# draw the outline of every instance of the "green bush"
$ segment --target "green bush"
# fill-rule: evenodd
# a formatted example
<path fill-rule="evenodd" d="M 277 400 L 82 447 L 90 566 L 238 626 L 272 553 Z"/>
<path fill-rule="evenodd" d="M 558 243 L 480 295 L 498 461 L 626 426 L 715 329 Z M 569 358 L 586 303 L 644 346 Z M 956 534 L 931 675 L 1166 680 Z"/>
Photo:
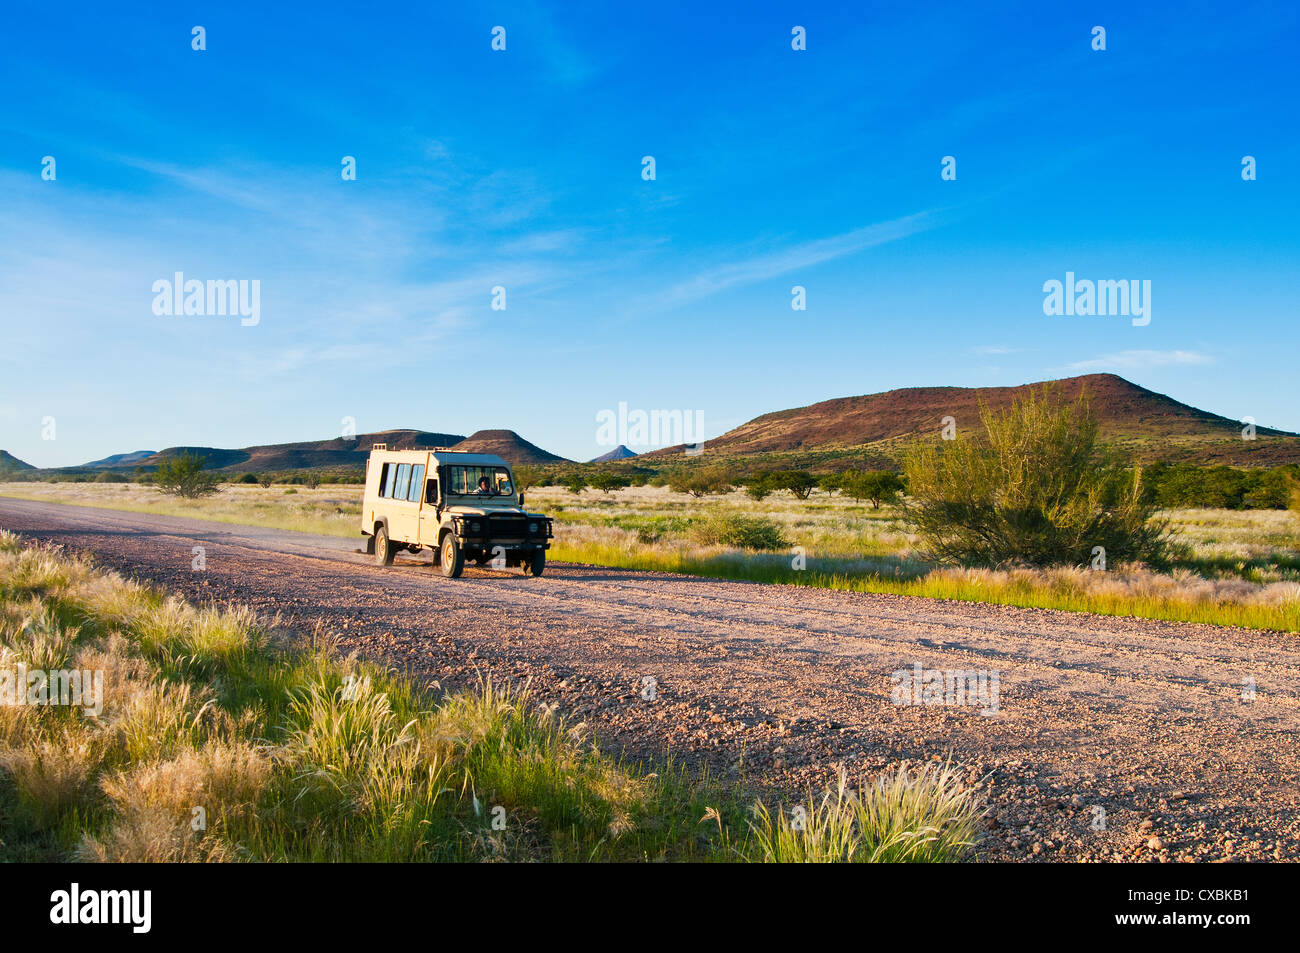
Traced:
<path fill-rule="evenodd" d="M 205 458 L 189 453 L 182 453 L 160 463 L 156 468 L 153 475 L 154 482 L 163 493 L 179 496 L 183 498 L 193 499 L 219 491 L 217 475 L 204 470 Z"/>
<path fill-rule="evenodd" d="M 243 473 L 234 483 L 241 484 L 255 485 L 259 483 L 259 479 L 257 475 L 253 473 Z"/>
<path fill-rule="evenodd" d="M 768 474 L 763 473 L 748 478 L 743 482 L 745 493 L 751 498 L 760 502 L 773 492 L 774 488 L 771 484 Z"/>
<path fill-rule="evenodd" d="M 94 480 L 99 483 L 124 484 L 129 482 L 128 478 L 123 474 L 111 472 L 106 472 L 98 475 Z"/>
<path fill-rule="evenodd" d="M 817 487 L 829 495 L 833 495 L 836 492 L 844 489 L 844 474 L 834 473 L 830 474 L 824 474 L 816 478 L 817 482 Z"/>
<path fill-rule="evenodd" d="M 1202 507 L 1236 509 L 1287 509 L 1290 485 L 1294 478 L 1292 466 L 1272 469 L 1248 469 L 1225 466 L 1206 467 L 1184 464 L 1173 465 L 1157 464 L 1148 468 L 1144 475 L 1148 497 L 1164 508 Z"/>
<path fill-rule="evenodd" d="M 1085 393 L 1072 405 L 1061 402 L 1058 389 L 1046 386 L 1040 392 L 1032 391 L 1001 413 L 981 406 L 985 434 L 917 445 L 903 456 L 909 495 L 907 514 L 935 560 L 964 564 L 1086 565 L 1100 546 L 1108 560 L 1160 561 L 1166 545 L 1166 526 L 1152 519 L 1155 506 L 1143 492 L 1140 471 L 1124 467 L 1097 445 L 1097 428 Z"/>
<path fill-rule="evenodd" d="M 789 545 L 779 525 L 771 520 L 763 517 L 740 514 L 714 514 L 691 522 L 689 534 L 694 541 L 707 545 L 722 545 L 755 551 L 783 549 Z"/>

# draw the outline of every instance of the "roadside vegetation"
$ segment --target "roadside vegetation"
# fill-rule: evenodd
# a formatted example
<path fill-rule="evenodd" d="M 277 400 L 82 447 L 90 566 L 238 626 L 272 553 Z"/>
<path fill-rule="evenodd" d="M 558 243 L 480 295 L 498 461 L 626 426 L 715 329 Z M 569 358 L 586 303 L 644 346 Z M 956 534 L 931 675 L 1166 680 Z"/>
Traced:
<path fill-rule="evenodd" d="M 0 671 L 81 669 L 103 673 L 102 710 L 95 717 L 72 705 L 0 705 L 0 861 L 954 861 L 972 858 L 983 809 L 954 768 L 901 768 L 851 791 L 842 775 L 832 790 L 799 803 L 752 800 L 741 786 L 725 788 L 668 763 L 653 770 L 610 757 L 593 742 L 584 724 L 571 724 L 521 689 L 484 684 L 471 691 L 437 694 L 397 674 L 337 653 L 325 634 L 307 638 L 241 608 L 201 608 L 0 530 Z"/>
<path fill-rule="evenodd" d="M 999 412 L 984 411 L 978 436 L 913 444 L 900 452 L 904 472 L 865 468 L 818 474 L 799 469 L 755 468 L 743 472 L 718 461 L 656 470 L 637 460 L 601 467 L 516 467 L 516 482 L 527 491 L 529 507 L 556 517 L 553 560 L 747 580 L 1300 632 L 1300 479 L 1294 467 L 1247 471 L 1228 467 L 1128 466 L 1101 444 L 1085 397 L 1065 405 L 1046 387 Z M 257 474 L 243 474 L 211 496 L 210 473 L 191 473 L 203 487 L 198 498 L 163 497 L 149 484 L 6 483 L 3 495 L 230 522 L 357 538 L 362 491 L 298 475 L 289 487 Z"/>
<path fill-rule="evenodd" d="M 919 443 L 904 456 L 903 468 L 909 494 L 905 514 L 925 543 L 926 556 L 936 562 L 968 566 L 1096 566 L 1103 569 L 1106 560 L 1160 564 L 1166 559 L 1167 526 L 1155 516 L 1156 504 L 1143 490 L 1141 468 L 1124 465 L 1097 445 L 1097 427 L 1084 392 L 1074 404 L 1065 404 L 1046 384 L 1040 392 L 1030 391 L 1003 411 L 981 407 L 983 430 L 951 439 Z"/>

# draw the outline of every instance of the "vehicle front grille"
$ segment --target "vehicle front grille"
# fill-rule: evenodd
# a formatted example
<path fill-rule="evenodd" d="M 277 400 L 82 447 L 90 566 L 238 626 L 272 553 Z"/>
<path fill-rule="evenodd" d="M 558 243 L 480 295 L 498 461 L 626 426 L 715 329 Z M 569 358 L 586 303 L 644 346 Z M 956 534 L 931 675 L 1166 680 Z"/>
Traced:
<path fill-rule="evenodd" d="M 489 522 L 489 533 L 492 539 L 521 539 L 527 537 L 528 522 L 527 518 L 516 516 L 492 516 Z"/>

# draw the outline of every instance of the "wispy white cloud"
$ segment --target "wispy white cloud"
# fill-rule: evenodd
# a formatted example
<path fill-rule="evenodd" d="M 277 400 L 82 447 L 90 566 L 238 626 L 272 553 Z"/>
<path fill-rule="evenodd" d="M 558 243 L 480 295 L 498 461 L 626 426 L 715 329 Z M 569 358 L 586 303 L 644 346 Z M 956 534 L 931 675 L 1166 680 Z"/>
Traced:
<path fill-rule="evenodd" d="M 932 212 L 923 212 L 870 225 L 839 235 L 811 241 L 741 261 L 717 265 L 670 289 L 667 296 L 668 303 L 676 304 L 699 299 L 734 286 L 754 283 L 851 255 L 867 249 L 902 239 L 934 227 L 935 223 Z"/>
<path fill-rule="evenodd" d="M 1077 372 L 1089 372 L 1105 370 L 1140 370 L 1158 367 L 1175 366 L 1202 365 L 1213 363 L 1213 358 L 1200 352 L 1181 350 L 1127 350 L 1087 360 L 1079 361 L 1067 365 L 1069 370 Z"/>

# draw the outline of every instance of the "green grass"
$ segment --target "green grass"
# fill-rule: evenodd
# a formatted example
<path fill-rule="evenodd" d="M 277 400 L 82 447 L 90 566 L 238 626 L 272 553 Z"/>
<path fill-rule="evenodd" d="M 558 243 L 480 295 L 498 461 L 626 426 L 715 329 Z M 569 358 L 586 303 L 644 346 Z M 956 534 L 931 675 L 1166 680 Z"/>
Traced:
<path fill-rule="evenodd" d="M 308 640 L 271 626 L 247 609 L 201 608 L 0 531 L 0 668 L 81 668 L 104 673 L 103 711 L 96 719 L 71 706 L 0 706 L 0 860 L 13 861 L 736 861 L 797 859 L 788 846 L 773 855 L 762 836 L 773 815 L 741 785 L 723 786 L 668 762 L 653 770 L 608 756 L 588 736 L 519 689 L 484 683 L 477 690 L 434 695 L 402 675 L 334 652 L 327 638 Z M 798 859 L 947 861 L 971 858 L 978 804 L 951 776 L 923 773 L 899 780 L 905 795 L 870 823 L 864 814 L 856 837 L 875 843 L 877 825 L 917 848 L 870 857 L 809 855 Z M 865 804 L 890 784 L 883 780 L 861 792 Z M 814 832 L 782 833 L 782 844 L 797 843 Z"/>
<path fill-rule="evenodd" d="M 1300 631 L 1300 598 L 1280 604 L 1218 602 L 1210 598 L 1190 598 L 1186 587 L 1171 579 L 1171 585 L 1159 586 L 1160 574 L 1139 571 L 1128 575 L 1116 573 L 1110 578 L 1119 580 L 1114 589 L 1103 588 L 1083 570 L 1023 570 L 1019 571 L 936 569 L 901 560 L 881 559 L 876 569 L 851 574 L 817 570 L 814 558 L 804 570 L 793 569 L 791 556 L 756 558 L 730 554 L 698 556 L 680 552 L 628 551 L 622 546 L 587 543 L 576 545 L 555 544 L 550 557 L 555 560 L 744 581 L 1016 606 L 1293 632 Z"/>

